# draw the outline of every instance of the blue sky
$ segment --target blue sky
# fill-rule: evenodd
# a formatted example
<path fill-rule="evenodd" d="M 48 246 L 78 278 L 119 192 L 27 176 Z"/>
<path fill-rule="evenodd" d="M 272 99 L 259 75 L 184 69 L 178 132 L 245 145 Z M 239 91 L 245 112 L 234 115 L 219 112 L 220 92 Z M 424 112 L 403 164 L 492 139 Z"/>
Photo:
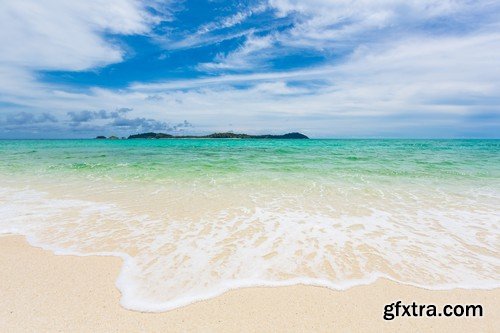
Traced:
<path fill-rule="evenodd" d="M 82 138 L 100 135 L 125 135 L 148 131 L 158 131 L 176 134 L 202 134 L 220 131 L 255 133 L 277 133 L 300 131 L 312 137 L 499 137 L 500 129 L 500 3 L 495 1 L 425 0 L 316 0 L 220 1 L 99 0 L 73 1 L 51 0 L 0 1 L 0 138 Z"/>

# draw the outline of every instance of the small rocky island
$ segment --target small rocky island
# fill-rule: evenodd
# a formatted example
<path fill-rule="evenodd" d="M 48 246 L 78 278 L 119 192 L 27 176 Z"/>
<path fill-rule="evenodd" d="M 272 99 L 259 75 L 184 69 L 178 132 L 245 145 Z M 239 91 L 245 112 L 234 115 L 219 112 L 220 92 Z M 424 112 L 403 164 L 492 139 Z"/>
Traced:
<path fill-rule="evenodd" d="M 309 139 L 306 135 L 296 132 L 289 133 L 282 135 L 272 135 L 268 134 L 264 135 L 254 135 L 231 133 L 232 132 L 214 133 L 209 135 L 203 136 L 194 136 L 190 135 L 182 136 L 176 136 L 164 133 L 159 133 L 150 132 L 146 133 L 131 135 L 127 139 Z M 99 136 L 95 139 L 114 139 L 117 137 L 111 137 L 107 138 L 104 136 Z"/>

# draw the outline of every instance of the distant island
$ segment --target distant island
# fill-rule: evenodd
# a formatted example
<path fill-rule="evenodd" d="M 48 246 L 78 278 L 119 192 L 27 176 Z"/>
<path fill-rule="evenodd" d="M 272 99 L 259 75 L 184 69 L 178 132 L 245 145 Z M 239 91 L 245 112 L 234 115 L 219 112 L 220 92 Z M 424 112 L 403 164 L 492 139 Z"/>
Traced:
<path fill-rule="evenodd" d="M 131 135 L 127 139 L 188 139 L 192 138 L 197 139 L 204 139 L 309 139 L 306 135 L 296 132 L 289 133 L 281 135 L 272 135 L 268 134 L 264 135 L 256 135 L 240 134 L 228 132 L 220 133 L 214 133 L 209 135 L 203 136 L 194 136 L 190 135 L 182 136 L 176 136 L 164 133 L 159 133 L 150 132 L 146 133 Z M 114 136 L 108 138 L 104 136 L 97 136 L 96 139 L 119 139 Z"/>

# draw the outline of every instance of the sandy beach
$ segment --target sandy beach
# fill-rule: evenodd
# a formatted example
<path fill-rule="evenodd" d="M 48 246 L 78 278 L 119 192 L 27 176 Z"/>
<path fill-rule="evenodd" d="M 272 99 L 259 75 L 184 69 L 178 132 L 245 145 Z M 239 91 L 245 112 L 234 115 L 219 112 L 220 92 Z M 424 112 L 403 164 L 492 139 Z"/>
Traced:
<path fill-rule="evenodd" d="M 141 313 L 124 309 L 119 303 L 120 294 L 114 283 L 120 270 L 121 260 L 113 257 L 89 257 L 59 256 L 44 250 L 30 246 L 22 236 L 0 236 L 0 295 L 0 332 L 56 332 L 61 331 L 96 332 L 179 331 L 228 332 L 243 331 L 247 332 L 302 331 L 326 332 L 339 331 L 430 331 L 495 332 L 500 324 L 498 309 L 500 305 L 500 290 L 469 290 L 431 291 L 381 280 L 372 285 L 355 287 L 345 291 L 335 291 L 320 287 L 300 286 L 273 288 L 249 288 L 230 291 L 219 297 L 163 313 Z M 408 303 L 415 302 L 422 304 L 481 304 L 484 309 L 484 317 L 437 317 L 433 318 L 413 317 L 400 317 L 390 321 L 383 320 L 383 306 L 398 300 Z"/>
<path fill-rule="evenodd" d="M 265 0 L 235 1 L 102 0 L 59 1 L 47 0 L 0 1 L 0 284 L 0 332 L 306 332 L 500 332 L 500 56 L 500 1 Z"/>

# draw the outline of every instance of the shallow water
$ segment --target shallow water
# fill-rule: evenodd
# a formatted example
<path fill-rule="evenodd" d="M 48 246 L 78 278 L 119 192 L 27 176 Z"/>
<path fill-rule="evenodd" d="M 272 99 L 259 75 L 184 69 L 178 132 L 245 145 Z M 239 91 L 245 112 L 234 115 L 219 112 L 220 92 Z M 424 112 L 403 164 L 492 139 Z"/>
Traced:
<path fill-rule="evenodd" d="M 162 311 L 220 294 L 230 288 L 261 285 L 315 284 L 338 289 L 371 282 L 380 277 L 429 288 L 491 288 L 500 286 L 500 140 L 183 140 L 50 140 L 0 141 L 0 233 L 26 234 L 31 242 L 59 253 L 118 255 L 126 260 L 117 283 L 123 295 L 122 304 L 128 308 L 146 311 Z"/>

